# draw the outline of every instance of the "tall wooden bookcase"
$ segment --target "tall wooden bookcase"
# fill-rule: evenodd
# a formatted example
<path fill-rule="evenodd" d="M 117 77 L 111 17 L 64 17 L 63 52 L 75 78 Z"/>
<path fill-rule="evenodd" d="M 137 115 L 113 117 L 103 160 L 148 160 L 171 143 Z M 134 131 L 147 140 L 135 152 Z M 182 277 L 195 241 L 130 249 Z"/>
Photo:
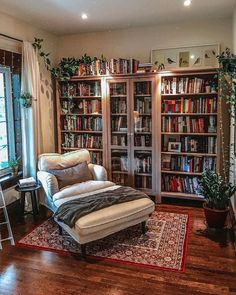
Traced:
<path fill-rule="evenodd" d="M 202 72 L 176 73 L 161 74 L 160 78 L 161 82 L 159 85 L 159 97 L 161 104 L 161 137 L 161 165 L 159 168 L 161 172 L 161 176 L 159 180 L 159 187 L 161 196 L 167 197 L 184 198 L 198 200 L 202 200 L 202 198 L 198 193 L 199 178 L 204 170 L 210 169 L 219 171 L 220 167 L 220 159 L 219 155 L 220 151 L 219 126 L 218 110 L 219 106 L 218 93 L 218 79 L 216 71 L 206 71 Z"/>
<path fill-rule="evenodd" d="M 220 130 L 218 112 L 219 108 L 217 72 L 213 70 L 208 71 L 180 72 L 149 74 L 139 74 L 99 76 L 75 77 L 69 81 L 57 81 L 57 121 L 58 151 L 62 153 L 80 148 L 86 148 L 90 151 L 92 162 L 104 165 L 108 171 L 109 179 L 119 184 L 128 185 L 141 190 L 155 197 L 156 201 L 160 202 L 162 197 L 202 200 L 202 197 L 196 194 L 196 186 L 203 170 L 208 168 L 220 171 Z"/>

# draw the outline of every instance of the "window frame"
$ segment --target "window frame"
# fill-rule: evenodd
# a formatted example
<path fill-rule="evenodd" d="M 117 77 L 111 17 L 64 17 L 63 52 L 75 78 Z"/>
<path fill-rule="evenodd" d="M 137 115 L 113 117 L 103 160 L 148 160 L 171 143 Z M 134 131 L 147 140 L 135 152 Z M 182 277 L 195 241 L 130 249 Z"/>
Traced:
<path fill-rule="evenodd" d="M 16 155 L 15 154 L 15 132 L 14 121 L 13 102 L 12 89 L 11 72 L 10 67 L 2 66 L 0 66 L 0 71 L 4 76 L 4 80 L 5 90 L 4 88 L 5 94 L 5 107 L 6 117 L 7 133 L 7 137 L 8 143 L 7 141 L 8 149 L 8 154 L 9 160 L 11 159 L 15 159 Z M 0 177 L 4 176 L 10 173 L 11 173 L 11 169 L 8 165 L 8 167 L 0 170 Z"/>

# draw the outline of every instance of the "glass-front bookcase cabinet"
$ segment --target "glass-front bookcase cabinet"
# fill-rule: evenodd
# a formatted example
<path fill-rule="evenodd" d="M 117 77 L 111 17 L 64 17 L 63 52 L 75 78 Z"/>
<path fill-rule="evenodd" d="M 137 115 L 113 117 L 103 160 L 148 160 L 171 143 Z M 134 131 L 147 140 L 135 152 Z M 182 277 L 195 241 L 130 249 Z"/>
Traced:
<path fill-rule="evenodd" d="M 118 184 L 124 185 L 128 185 L 143 191 L 151 195 L 155 195 L 156 190 L 155 173 L 156 169 L 154 168 L 156 164 L 155 159 L 157 153 L 154 153 L 155 145 L 153 134 L 153 127 L 157 125 L 154 122 L 156 103 L 156 78 L 151 76 L 149 77 L 130 77 L 122 79 L 111 79 L 107 81 L 108 117 L 108 168 L 110 180 Z"/>

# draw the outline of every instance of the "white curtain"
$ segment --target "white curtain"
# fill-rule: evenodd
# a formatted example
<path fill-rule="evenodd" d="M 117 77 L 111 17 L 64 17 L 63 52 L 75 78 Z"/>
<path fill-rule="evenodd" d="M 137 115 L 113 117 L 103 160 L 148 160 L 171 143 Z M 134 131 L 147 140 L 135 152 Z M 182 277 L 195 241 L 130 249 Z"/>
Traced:
<path fill-rule="evenodd" d="M 22 132 L 23 154 L 22 158 L 23 172 L 23 176 L 26 177 L 32 176 L 36 178 L 36 172 L 37 158 L 40 153 L 42 153 L 42 135 L 40 107 L 40 76 L 39 65 L 37 55 L 34 50 L 30 42 L 23 42 L 23 59 L 21 92 L 29 92 L 33 97 L 32 107 L 28 108 L 21 108 L 22 122 Z"/>

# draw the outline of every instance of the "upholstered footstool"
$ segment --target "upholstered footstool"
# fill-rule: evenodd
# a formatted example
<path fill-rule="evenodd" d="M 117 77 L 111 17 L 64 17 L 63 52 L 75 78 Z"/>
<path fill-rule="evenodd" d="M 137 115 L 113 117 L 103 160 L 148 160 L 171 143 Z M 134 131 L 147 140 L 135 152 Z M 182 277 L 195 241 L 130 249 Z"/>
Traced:
<path fill-rule="evenodd" d="M 141 228 L 144 234 L 146 226 L 146 222 L 151 214 L 155 209 L 155 204 L 151 199 L 147 198 L 140 198 L 142 199 L 135 200 L 113 205 L 88 214 L 78 219 L 75 223 L 74 227 L 70 227 L 62 221 L 58 221 L 56 217 L 55 220 L 59 225 L 62 228 L 71 236 L 81 245 L 81 251 L 84 258 L 86 257 L 86 244 L 92 241 L 100 239 L 124 229 L 135 225 L 140 223 L 142 226 Z M 106 191 L 110 189 L 107 188 L 100 191 Z M 118 186 L 111 186 L 114 188 Z M 87 197 L 82 195 L 82 197 Z M 77 197 L 74 196 L 73 199 Z M 79 197 L 81 198 L 81 194 Z"/>

